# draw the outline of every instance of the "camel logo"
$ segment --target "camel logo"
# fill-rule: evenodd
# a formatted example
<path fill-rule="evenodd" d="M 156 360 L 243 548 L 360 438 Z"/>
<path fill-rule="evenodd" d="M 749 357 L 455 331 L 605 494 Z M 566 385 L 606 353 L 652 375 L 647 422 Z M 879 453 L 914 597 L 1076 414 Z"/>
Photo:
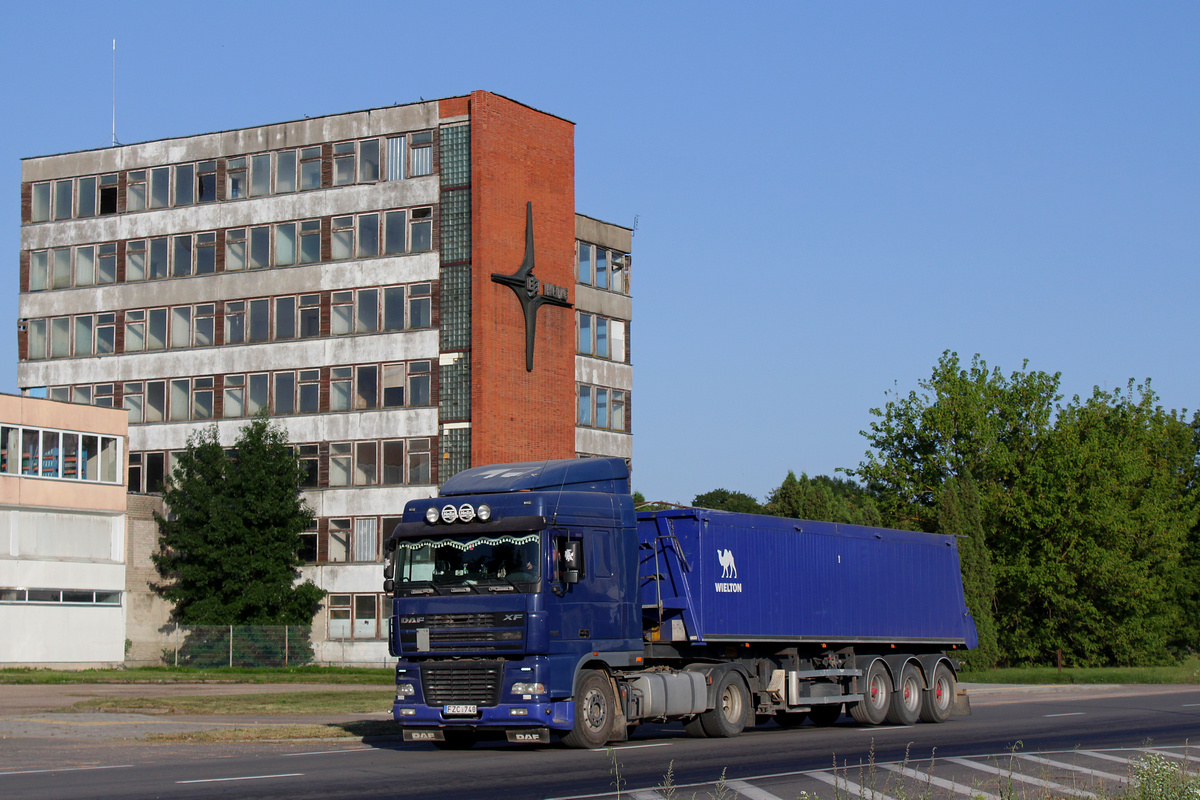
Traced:
<path fill-rule="evenodd" d="M 722 567 L 721 577 L 724 581 L 715 583 L 715 590 L 720 593 L 740 593 L 743 585 L 739 582 L 728 582 L 729 579 L 738 579 L 737 571 L 734 556 L 731 550 L 717 548 L 717 554 L 718 560 Z"/>

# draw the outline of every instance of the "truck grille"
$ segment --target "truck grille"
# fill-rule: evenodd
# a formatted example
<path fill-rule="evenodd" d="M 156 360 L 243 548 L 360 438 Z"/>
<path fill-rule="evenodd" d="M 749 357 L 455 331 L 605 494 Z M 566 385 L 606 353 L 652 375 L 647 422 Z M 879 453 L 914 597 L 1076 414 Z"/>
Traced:
<path fill-rule="evenodd" d="M 474 628 L 491 627 L 497 624 L 498 615 L 491 613 L 458 613 L 454 614 L 434 614 L 425 616 L 423 625 L 432 628 Z"/>
<path fill-rule="evenodd" d="M 425 704 L 432 706 L 451 704 L 471 704 L 479 706 L 493 706 L 498 703 L 502 680 L 503 662 L 491 661 L 462 661 L 446 663 L 423 663 L 420 668 Z"/>

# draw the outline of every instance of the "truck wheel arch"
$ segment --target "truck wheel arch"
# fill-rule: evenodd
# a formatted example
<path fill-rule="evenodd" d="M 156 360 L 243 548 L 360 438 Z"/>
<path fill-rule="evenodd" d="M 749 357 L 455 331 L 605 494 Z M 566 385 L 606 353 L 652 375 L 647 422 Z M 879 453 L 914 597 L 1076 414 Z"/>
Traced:
<path fill-rule="evenodd" d="M 903 672 L 906 665 L 911 664 L 915 666 L 921 683 L 921 688 L 925 691 L 929 686 L 928 677 L 933 670 L 927 670 L 924 663 L 916 656 L 905 654 L 883 656 L 882 659 L 887 667 L 891 678 L 893 691 L 900 691 Z"/>

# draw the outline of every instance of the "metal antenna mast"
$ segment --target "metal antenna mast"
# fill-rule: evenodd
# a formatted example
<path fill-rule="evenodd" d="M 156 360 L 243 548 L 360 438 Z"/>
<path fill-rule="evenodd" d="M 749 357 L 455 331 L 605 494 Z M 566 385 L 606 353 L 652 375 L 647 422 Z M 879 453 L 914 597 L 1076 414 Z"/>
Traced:
<path fill-rule="evenodd" d="M 116 81 L 116 64 L 115 60 L 116 48 L 116 41 L 114 38 L 112 41 L 112 138 L 111 145 L 115 147 L 118 143 L 116 138 L 115 125 Z"/>

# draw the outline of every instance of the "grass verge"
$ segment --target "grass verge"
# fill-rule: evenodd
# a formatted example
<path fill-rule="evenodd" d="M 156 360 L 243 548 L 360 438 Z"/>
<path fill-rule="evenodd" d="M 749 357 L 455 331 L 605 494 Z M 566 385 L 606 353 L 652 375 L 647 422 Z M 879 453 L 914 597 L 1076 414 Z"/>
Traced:
<path fill-rule="evenodd" d="M 320 666 L 304 666 L 285 668 L 224 668 L 148 667 L 109 669 L 61 670 L 30 668 L 12 668 L 0 669 L 0 684 L 148 683 L 202 682 L 257 683 L 314 683 L 390 685 L 394 683 L 394 671 L 389 668 L 363 668 Z"/>
<path fill-rule="evenodd" d="M 969 682 L 1015 684 L 1200 684 L 1200 658 L 1193 657 L 1177 665 L 1153 667 L 1065 668 L 1060 672 L 1054 667 L 1031 667 L 985 670 L 960 673 L 959 680 Z"/>
<path fill-rule="evenodd" d="M 391 689 L 384 690 L 340 691 L 312 691 L 288 693 L 169 697 L 95 698 L 79 702 L 63 710 L 72 713 L 103 711 L 176 714 L 240 716 L 262 714 L 299 716 L 307 715 L 356 714 L 390 711 L 394 693 Z"/>

